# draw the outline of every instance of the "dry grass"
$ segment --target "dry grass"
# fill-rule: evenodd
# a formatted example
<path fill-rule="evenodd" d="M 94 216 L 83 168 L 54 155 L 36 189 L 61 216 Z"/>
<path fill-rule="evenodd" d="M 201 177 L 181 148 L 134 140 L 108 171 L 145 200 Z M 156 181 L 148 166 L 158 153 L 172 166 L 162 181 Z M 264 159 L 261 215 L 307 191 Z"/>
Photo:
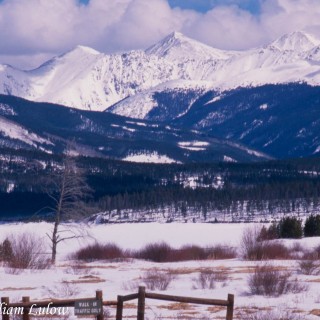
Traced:
<path fill-rule="evenodd" d="M 80 277 L 76 280 L 64 280 L 63 283 L 78 284 L 95 283 L 99 283 L 106 282 L 106 280 L 102 279 L 101 278 L 96 276 L 88 275 L 89 276 L 84 276 Z"/>
<path fill-rule="evenodd" d="M 207 308 L 207 311 L 211 313 L 217 313 L 223 311 L 227 310 L 226 309 L 225 307 L 219 306 L 211 306 Z"/>
<path fill-rule="evenodd" d="M 177 302 L 176 303 L 172 303 L 165 305 L 160 305 L 159 307 L 160 309 L 175 310 L 194 310 L 195 307 L 192 305 L 187 303 L 183 303 Z"/>
<path fill-rule="evenodd" d="M 4 287 L 6 288 L 1 288 L 0 291 L 15 291 L 30 290 L 34 290 L 38 288 L 35 287 Z"/>
<path fill-rule="evenodd" d="M 314 310 L 310 311 L 311 316 L 312 315 L 319 316 L 320 318 L 320 309 L 312 309 Z"/>

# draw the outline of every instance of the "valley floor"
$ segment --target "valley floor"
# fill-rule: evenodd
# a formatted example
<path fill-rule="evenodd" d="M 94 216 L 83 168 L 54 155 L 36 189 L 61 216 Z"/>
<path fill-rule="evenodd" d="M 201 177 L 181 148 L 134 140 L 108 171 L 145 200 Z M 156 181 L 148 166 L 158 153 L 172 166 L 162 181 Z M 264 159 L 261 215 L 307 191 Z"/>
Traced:
<path fill-rule="evenodd" d="M 81 226 L 91 234 L 84 239 L 61 243 L 57 265 L 48 270 L 27 270 L 17 274 L 2 266 L 0 270 L 0 297 L 9 296 L 11 301 L 19 301 L 22 296 L 30 296 L 31 300 L 55 298 L 93 297 L 96 290 L 103 290 L 104 300 L 116 300 L 117 295 L 136 293 L 139 285 L 144 285 L 146 271 L 164 271 L 173 277 L 166 291 L 157 292 L 176 295 L 217 299 L 226 299 L 229 292 L 235 295 L 235 319 L 243 320 L 280 319 L 280 315 L 290 314 L 286 319 L 319 319 L 320 307 L 319 275 L 302 275 L 299 271 L 297 260 L 274 260 L 268 263 L 290 272 L 291 278 L 306 286 L 306 291 L 286 294 L 276 297 L 267 297 L 250 295 L 247 281 L 255 266 L 264 262 L 245 261 L 241 259 L 194 261 L 174 263 L 156 263 L 139 260 L 128 260 L 119 262 L 99 261 L 88 263 L 80 263 L 69 259 L 70 255 L 79 248 L 96 241 L 103 243 L 113 242 L 125 249 L 138 249 L 149 243 L 164 241 L 176 248 L 186 244 L 195 244 L 203 246 L 217 244 L 223 244 L 238 248 L 243 230 L 250 226 L 246 224 L 163 224 L 152 223 L 148 224 L 129 224 Z M 158 319 L 225 319 L 225 308 L 170 303 L 152 300 L 146 300 L 147 319 Z M 46 234 L 51 228 L 51 224 L 43 223 L 11 224 L 0 225 L 0 240 L 3 241 L 8 235 L 26 232 L 35 232 L 47 242 Z M 207 269 L 221 271 L 226 277 L 216 282 L 213 289 L 200 289 L 197 279 L 201 270 Z M 320 238 L 289 240 L 282 241 L 290 247 L 298 241 L 302 246 L 311 248 L 320 244 Z M 133 318 L 136 313 L 135 303 L 125 303 L 124 319 Z M 115 314 L 115 308 L 108 308 L 111 316 Z M 69 315 L 74 318 L 72 308 Z M 253 318 L 256 313 L 261 317 Z"/>

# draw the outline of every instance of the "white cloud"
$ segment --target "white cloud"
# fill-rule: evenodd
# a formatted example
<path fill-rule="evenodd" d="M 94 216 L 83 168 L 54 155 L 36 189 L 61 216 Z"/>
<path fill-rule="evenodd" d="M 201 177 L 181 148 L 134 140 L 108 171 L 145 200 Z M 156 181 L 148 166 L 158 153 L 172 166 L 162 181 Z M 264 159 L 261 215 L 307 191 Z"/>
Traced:
<path fill-rule="evenodd" d="M 201 41 L 216 47 L 226 49 L 244 49 L 255 46 L 266 40 L 265 38 L 257 17 L 246 11 L 244 11 L 235 6 L 226 7 L 221 6 L 213 9 L 200 17 L 191 25 L 186 29 L 186 33 L 190 34 Z"/>
<path fill-rule="evenodd" d="M 320 36 L 320 0 L 261 0 L 261 11 L 259 15 L 255 15 L 234 5 L 217 6 L 204 14 L 195 11 L 171 8 L 166 0 L 91 0 L 87 6 L 79 5 L 77 0 L 4 0 L 0 5 L 0 28 L 1 32 L 0 51 L 0 62 L 8 62 L 8 55 L 16 55 L 21 63 L 23 57 L 32 56 L 31 61 L 38 61 L 37 57 L 47 56 L 60 53 L 70 49 L 77 44 L 88 45 L 99 50 L 111 52 L 141 48 L 146 48 L 174 30 L 181 31 L 187 35 L 216 47 L 226 49 L 245 49 L 268 43 L 277 37 L 285 33 L 297 30 L 308 30 Z M 12 57 L 9 62 L 15 63 Z"/>
<path fill-rule="evenodd" d="M 166 1 L 162 0 L 132 0 L 117 23 L 111 25 L 106 34 L 109 41 L 108 45 L 109 49 L 122 49 L 126 50 L 134 48 L 144 48 L 150 44 L 156 39 L 165 35 L 173 30 L 182 28 L 177 14 L 170 7 Z"/>
<path fill-rule="evenodd" d="M 268 34 L 269 38 L 274 38 L 286 33 L 298 30 L 304 30 L 308 31 L 315 30 L 316 35 L 320 37 L 320 33 L 316 31 L 320 25 L 319 17 L 320 15 L 320 1 L 316 0 L 265 0 L 262 7 L 261 22 L 262 28 L 266 34 Z"/>

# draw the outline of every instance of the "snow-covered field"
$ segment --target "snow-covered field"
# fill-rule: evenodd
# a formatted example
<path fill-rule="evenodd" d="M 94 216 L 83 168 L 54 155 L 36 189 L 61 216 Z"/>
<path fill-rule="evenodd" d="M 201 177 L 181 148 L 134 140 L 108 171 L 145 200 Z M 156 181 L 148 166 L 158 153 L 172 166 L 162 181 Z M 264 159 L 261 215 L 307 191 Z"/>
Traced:
<path fill-rule="evenodd" d="M 170 224 L 151 223 L 145 224 L 84 225 L 80 227 L 91 235 L 85 239 L 75 240 L 63 243 L 58 248 L 58 262 L 56 266 L 48 270 L 28 270 L 18 274 L 12 274 L 4 267 L 0 267 L 0 296 L 9 296 L 11 301 L 18 301 L 23 296 L 30 296 L 32 300 L 54 298 L 93 297 L 97 289 L 103 290 L 104 299 L 115 300 L 118 294 L 127 294 L 137 292 L 137 287 L 144 284 L 143 279 L 145 272 L 149 270 L 167 271 L 175 276 L 165 292 L 168 294 L 209 298 L 226 299 L 229 292 L 235 295 L 235 319 L 249 320 L 248 312 L 271 313 L 273 309 L 278 314 L 288 312 L 298 318 L 291 317 L 287 319 L 318 319 L 320 314 L 320 276 L 307 276 L 299 274 L 297 261 L 291 260 L 269 262 L 290 271 L 292 278 L 298 278 L 299 282 L 308 285 L 308 290 L 303 292 L 286 294 L 279 297 L 265 297 L 248 295 L 247 278 L 256 262 L 243 261 L 239 258 L 227 260 L 194 261 L 175 263 L 156 263 L 134 260 L 118 262 L 99 261 L 88 263 L 77 263 L 68 259 L 69 255 L 77 249 L 95 241 L 102 243 L 113 242 L 125 249 L 138 249 L 149 243 L 164 241 L 176 248 L 186 244 L 197 244 L 202 246 L 222 244 L 238 247 L 243 230 L 250 226 L 246 224 Z M 225 309 L 193 305 L 187 305 L 150 300 L 146 301 L 147 319 L 225 319 Z M 8 235 L 26 232 L 36 233 L 40 237 L 49 244 L 46 234 L 51 228 L 51 224 L 43 223 L 11 224 L 0 225 L 0 240 L 3 241 Z M 227 279 L 221 282 L 217 282 L 214 289 L 197 289 L 195 280 L 201 270 L 208 268 L 222 271 L 227 275 Z M 286 240 L 285 243 L 290 246 L 298 241 L 304 246 L 311 248 L 320 244 L 320 238 L 311 238 L 299 240 Z M 125 320 L 136 314 L 135 304 L 130 302 L 125 309 Z M 115 308 L 109 308 L 111 315 L 115 313 Z M 74 310 L 70 309 L 71 316 Z"/>

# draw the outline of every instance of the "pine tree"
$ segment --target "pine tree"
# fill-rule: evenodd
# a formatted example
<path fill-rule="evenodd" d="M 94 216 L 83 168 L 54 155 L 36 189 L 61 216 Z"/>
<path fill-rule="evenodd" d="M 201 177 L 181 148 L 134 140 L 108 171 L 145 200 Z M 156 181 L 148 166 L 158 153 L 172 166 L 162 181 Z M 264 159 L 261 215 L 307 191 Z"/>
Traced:
<path fill-rule="evenodd" d="M 279 232 L 280 238 L 293 238 L 298 239 L 296 238 L 301 238 L 303 234 L 303 231 L 301 222 L 302 221 L 295 217 L 285 217 L 280 221 L 279 226 Z"/>
<path fill-rule="evenodd" d="M 305 237 L 309 237 L 320 236 L 320 215 L 310 215 L 306 220 L 304 227 L 304 235 Z"/>

